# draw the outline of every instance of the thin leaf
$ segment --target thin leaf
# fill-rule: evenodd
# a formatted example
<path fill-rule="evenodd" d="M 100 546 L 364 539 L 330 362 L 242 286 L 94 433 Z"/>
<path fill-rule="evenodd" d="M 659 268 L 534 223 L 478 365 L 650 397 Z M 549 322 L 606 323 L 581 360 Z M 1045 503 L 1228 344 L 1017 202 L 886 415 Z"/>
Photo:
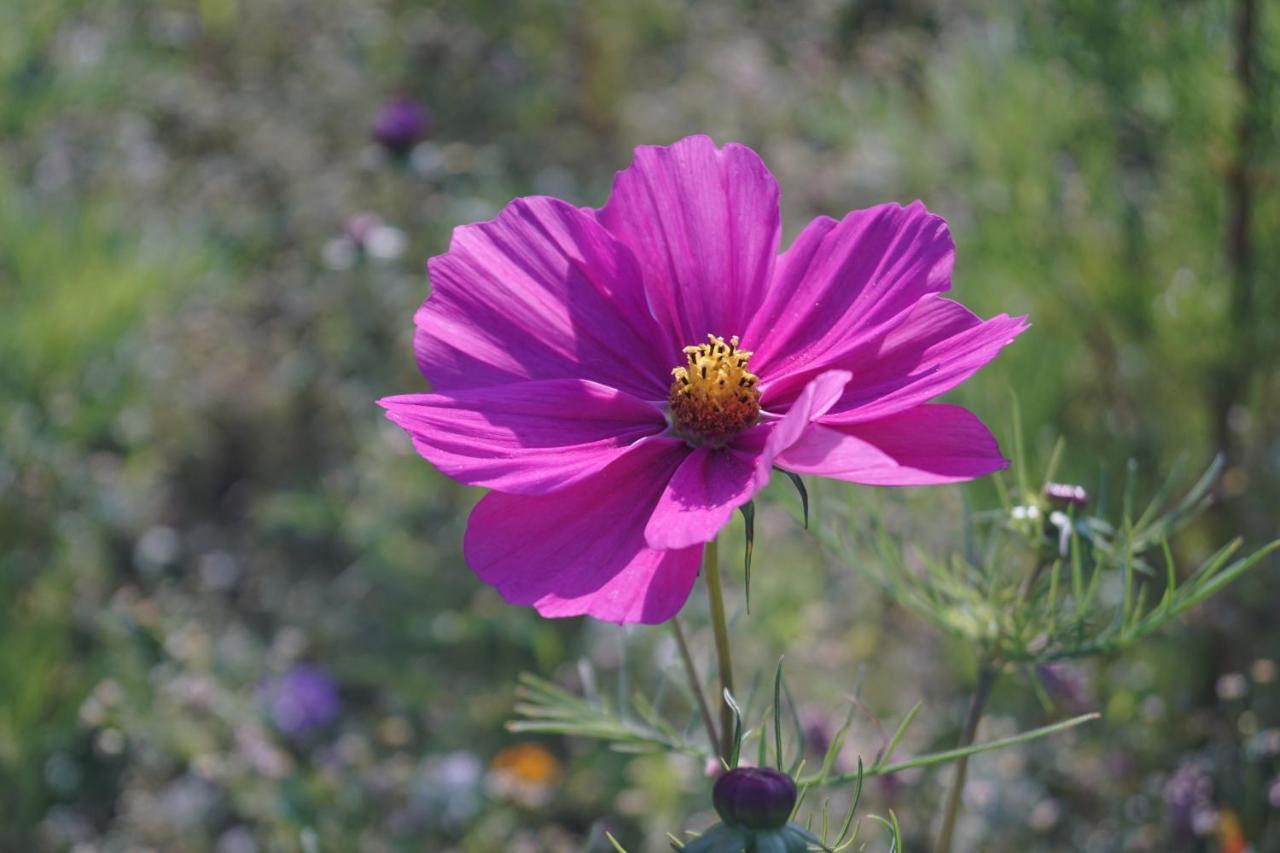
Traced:
<path fill-rule="evenodd" d="M 911 725 L 922 706 L 922 700 L 917 702 L 903 719 L 884 752 L 873 765 L 874 769 L 889 761 L 901 740 L 905 735 L 907 728 Z"/>
<path fill-rule="evenodd" d="M 855 787 L 845 821 L 833 847 L 838 847 L 846 841 L 853 823 L 862 793 L 864 777 L 863 772 L 863 764 L 861 756 L 858 761 L 858 768 Z"/>
<path fill-rule="evenodd" d="M 1093 712 L 1003 738 L 975 744 L 969 746 L 925 755 L 895 763 L 871 768 L 863 774 L 868 777 L 888 775 L 920 767 L 928 767 L 951 762 L 962 758 L 1027 742 L 1051 735 L 1101 718 L 1101 714 Z M 841 784 L 856 779 L 856 773 L 829 775 L 824 778 L 817 776 L 802 780 L 801 784 Z"/>
<path fill-rule="evenodd" d="M 743 739 L 742 722 L 742 711 L 731 692 L 726 687 L 723 691 L 723 698 L 730 708 L 734 717 L 734 725 L 732 745 L 728 762 L 730 769 L 738 767 L 741 747 Z"/>
<path fill-rule="evenodd" d="M 751 570 L 754 541 L 754 529 L 755 509 L 753 501 L 749 501 L 739 508 L 744 520 L 744 564 L 746 608 L 748 615 L 750 612 L 750 592 Z"/>
<path fill-rule="evenodd" d="M 775 671 L 773 705 L 775 752 L 775 766 L 780 772 L 783 768 L 783 760 L 781 722 L 781 704 L 783 659 L 780 658 Z M 759 766 L 765 765 L 763 759 Z"/>
<path fill-rule="evenodd" d="M 791 472 L 785 471 L 783 472 L 789 478 L 796 489 L 799 495 L 801 501 L 803 514 L 803 523 L 806 530 L 809 528 L 809 499 L 807 489 L 800 475 Z"/>

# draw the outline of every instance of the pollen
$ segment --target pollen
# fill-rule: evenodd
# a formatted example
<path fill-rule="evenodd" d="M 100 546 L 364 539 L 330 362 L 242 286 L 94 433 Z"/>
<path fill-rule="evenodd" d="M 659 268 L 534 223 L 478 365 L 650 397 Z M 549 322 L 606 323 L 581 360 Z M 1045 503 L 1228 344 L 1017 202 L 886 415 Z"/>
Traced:
<path fill-rule="evenodd" d="M 670 414 L 675 432 L 692 444 L 719 444 L 757 421 L 760 411 L 759 378 L 747 369 L 752 353 L 738 348 L 739 340 L 736 335 L 727 342 L 721 337 L 708 334 L 708 343 L 685 347 L 686 364 L 672 370 L 673 380 L 669 396 Z"/>

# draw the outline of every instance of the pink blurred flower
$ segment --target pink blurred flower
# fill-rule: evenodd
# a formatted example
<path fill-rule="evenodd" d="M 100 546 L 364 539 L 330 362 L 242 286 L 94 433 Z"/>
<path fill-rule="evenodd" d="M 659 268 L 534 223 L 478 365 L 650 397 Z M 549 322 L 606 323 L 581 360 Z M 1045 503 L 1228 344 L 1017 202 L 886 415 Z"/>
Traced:
<path fill-rule="evenodd" d="M 1004 314 L 986 321 L 941 294 L 949 289 L 955 249 L 944 221 L 920 205 L 885 205 L 811 222 L 780 255 L 779 187 L 758 156 L 747 147 L 692 136 L 668 147 L 639 147 L 631 168 L 619 173 L 606 206 L 592 211 L 546 196 L 516 199 L 495 220 L 456 228 L 449 250 L 428 263 L 433 292 L 415 315 L 417 362 L 436 392 L 382 399 L 389 418 L 410 433 L 418 453 L 461 482 L 493 489 L 473 510 L 464 541 L 465 556 L 476 573 L 512 603 L 532 605 L 544 616 L 590 615 L 614 622 L 662 622 L 678 612 L 695 582 L 703 545 L 766 484 L 773 468 L 885 487 L 947 483 L 979 477 L 1007 466 L 990 432 L 973 414 L 956 405 L 929 403 L 973 375 L 1028 325 Z"/>

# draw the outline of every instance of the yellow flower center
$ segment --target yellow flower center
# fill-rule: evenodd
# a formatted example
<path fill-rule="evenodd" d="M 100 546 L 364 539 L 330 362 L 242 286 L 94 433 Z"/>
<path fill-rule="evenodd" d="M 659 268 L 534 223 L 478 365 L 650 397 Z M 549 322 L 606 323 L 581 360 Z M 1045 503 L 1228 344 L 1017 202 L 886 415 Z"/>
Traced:
<path fill-rule="evenodd" d="M 730 436 L 755 423 L 760 414 L 758 377 L 747 369 L 751 352 L 738 349 L 739 338 L 735 335 L 727 342 L 721 337 L 708 334 L 708 343 L 684 347 L 687 364 L 673 370 L 673 380 L 669 395 L 670 412 L 675 431 L 689 442 L 695 444 L 720 444 Z"/>

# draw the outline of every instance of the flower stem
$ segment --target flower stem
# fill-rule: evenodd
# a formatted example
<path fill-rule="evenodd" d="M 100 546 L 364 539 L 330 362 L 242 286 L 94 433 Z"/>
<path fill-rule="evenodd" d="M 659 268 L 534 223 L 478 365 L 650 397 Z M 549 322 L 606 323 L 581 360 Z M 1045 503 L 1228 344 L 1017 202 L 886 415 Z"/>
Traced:
<path fill-rule="evenodd" d="M 719 750 L 719 740 L 711 713 L 704 696 L 702 681 L 699 675 L 682 628 L 677 617 L 673 617 L 671 623 L 676 642 L 679 649 L 691 690 L 695 698 L 705 730 L 708 736 L 712 752 L 717 754 Z"/>
<path fill-rule="evenodd" d="M 720 677 L 720 756 L 727 760 L 732 750 L 734 733 L 734 718 L 733 711 L 724 697 L 724 692 L 734 693 L 732 663 L 719 566 L 717 541 L 713 539 L 705 546 L 703 572 L 707 583 L 711 617 Z"/>
<path fill-rule="evenodd" d="M 979 666 L 977 682 L 972 695 L 962 731 L 959 748 L 966 748 L 974 742 L 985 704 L 995 683 L 998 671 L 991 661 L 985 659 Z M 942 825 L 934 853 L 951 853 L 954 832 L 960 809 L 963 790 L 967 773 L 968 756 L 963 756 L 956 761 L 954 774 L 947 798 Z"/>

